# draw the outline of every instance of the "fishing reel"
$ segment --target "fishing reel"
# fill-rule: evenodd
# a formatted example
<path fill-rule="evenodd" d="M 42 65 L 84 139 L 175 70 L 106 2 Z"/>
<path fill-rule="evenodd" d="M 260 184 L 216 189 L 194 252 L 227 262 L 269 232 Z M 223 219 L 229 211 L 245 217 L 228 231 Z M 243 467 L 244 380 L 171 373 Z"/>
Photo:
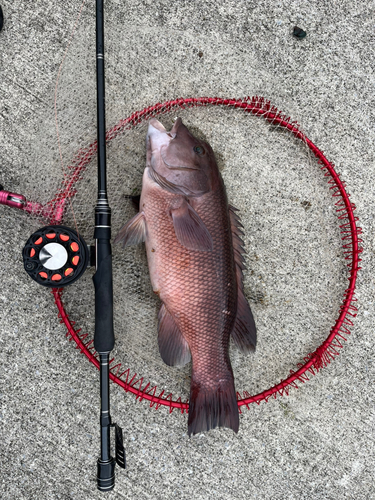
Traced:
<path fill-rule="evenodd" d="M 37 231 L 29 238 L 22 251 L 24 267 L 29 276 L 39 284 L 46 287 L 53 287 L 57 288 L 64 287 L 71 284 L 80 278 L 85 271 L 90 261 L 90 252 L 88 247 L 81 236 L 75 231 L 67 227 L 58 225 L 50 225 L 42 228 Z"/>

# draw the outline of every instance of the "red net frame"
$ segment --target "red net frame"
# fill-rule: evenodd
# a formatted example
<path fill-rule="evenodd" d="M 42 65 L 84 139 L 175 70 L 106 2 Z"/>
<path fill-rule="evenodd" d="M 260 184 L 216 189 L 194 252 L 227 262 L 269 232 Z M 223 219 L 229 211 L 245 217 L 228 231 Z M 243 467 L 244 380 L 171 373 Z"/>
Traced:
<path fill-rule="evenodd" d="M 272 387 L 252 396 L 246 391 L 237 394 L 239 412 L 244 405 L 248 410 L 251 403 L 257 403 L 288 394 L 291 387 L 297 388 L 330 363 L 338 355 L 350 333 L 350 329 L 357 314 L 355 287 L 362 249 L 361 228 L 357 226 L 358 217 L 354 215 L 355 205 L 350 201 L 345 184 L 335 170 L 334 164 L 327 159 L 324 154 L 300 129 L 299 125 L 280 112 L 267 99 L 256 96 L 242 99 L 226 99 L 205 97 L 199 98 L 176 99 L 145 108 L 120 121 L 107 132 L 107 143 L 126 129 L 130 129 L 153 116 L 167 113 L 173 110 L 205 106 L 224 106 L 228 108 L 239 109 L 256 116 L 262 117 L 270 123 L 289 130 L 295 137 L 307 145 L 317 159 L 321 169 L 327 179 L 331 193 L 335 200 L 335 208 L 340 223 L 340 231 L 344 254 L 349 272 L 349 285 L 344 294 L 338 317 L 328 336 L 318 348 L 304 358 L 304 363 L 299 363 L 296 370 L 291 369 L 288 377 Z M 96 141 L 77 153 L 68 169 L 69 173 L 65 178 L 62 187 L 54 198 L 44 206 L 38 203 L 28 202 L 22 207 L 26 212 L 47 218 L 52 225 L 61 223 L 69 198 L 75 195 L 74 184 L 82 179 L 82 174 L 97 152 L 97 145 Z M 133 393 L 138 401 L 148 400 L 151 407 L 168 406 L 170 413 L 177 407 L 182 413 L 188 412 L 189 404 L 188 400 L 182 401 L 180 397 L 175 400 L 172 393 L 167 394 L 135 374 L 131 374 L 130 368 L 124 369 L 113 357 L 110 361 L 110 379 L 128 392 Z M 62 300 L 63 289 L 52 289 L 60 320 L 67 328 L 67 336 L 95 367 L 99 369 L 99 357 L 88 334 L 82 332 L 68 316 Z"/>

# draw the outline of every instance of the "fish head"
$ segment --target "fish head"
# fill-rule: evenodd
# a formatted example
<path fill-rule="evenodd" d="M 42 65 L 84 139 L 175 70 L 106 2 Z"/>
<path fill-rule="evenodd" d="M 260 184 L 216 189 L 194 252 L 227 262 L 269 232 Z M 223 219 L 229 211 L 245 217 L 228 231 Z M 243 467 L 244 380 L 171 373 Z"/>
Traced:
<path fill-rule="evenodd" d="M 213 190 L 220 176 L 212 149 L 209 144 L 193 136 L 183 123 L 181 118 L 177 118 L 171 130 L 167 131 L 157 119 L 150 119 L 147 137 L 147 166 L 151 168 L 166 181 L 165 185 L 177 186 L 186 196 L 199 196 Z"/>

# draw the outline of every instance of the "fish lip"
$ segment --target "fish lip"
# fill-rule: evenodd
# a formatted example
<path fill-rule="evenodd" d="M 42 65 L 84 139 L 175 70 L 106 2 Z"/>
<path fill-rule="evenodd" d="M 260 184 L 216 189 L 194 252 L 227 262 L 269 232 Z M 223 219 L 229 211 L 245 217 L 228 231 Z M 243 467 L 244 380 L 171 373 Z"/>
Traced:
<path fill-rule="evenodd" d="M 152 137 L 158 143 L 167 141 L 170 142 L 176 137 L 176 133 L 172 133 L 172 131 L 168 132 L 161 122 L 159 122 L 156 118 L 152 118 L 149 122 L 147 135 L 146 140 L 147 148 L 151 147 L 151 143 Z"/>
<path fill-rule="evenodd" d="M 160 122 L 155 118 L 151 118 L 149 122 L 149 126 L 151 126 L 160 132 L 167 133 L 167 131 L 166 129 L 161 122 Z"/>

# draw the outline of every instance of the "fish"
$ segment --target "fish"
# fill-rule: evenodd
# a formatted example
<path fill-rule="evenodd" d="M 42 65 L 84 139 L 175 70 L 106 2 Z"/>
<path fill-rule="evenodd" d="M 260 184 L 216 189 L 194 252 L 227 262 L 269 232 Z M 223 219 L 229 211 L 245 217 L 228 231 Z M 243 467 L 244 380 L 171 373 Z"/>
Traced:
<path fill-rule="evenodd" d="M 237 209 L 228 203 L 225 186 L 212 149 L 208 143 L 193 136 L 179 117 L 169 132 L 155 117 L 149 121 L 146 143 L 146 166 L 143 174 L 138 213 L 121 228 L 114 241 L 124 246 L 145 243 L 152 288 L 162 302 L 158 316 L 158 344 L 161 357 L 168 366 L 182 366 L 191 361 L 191 380 L 189 401 L 188 432 L 189 436 L 218 427 L 227 427 L 237 433 L 239 428 L 239 414 L 232 367 L 229 355 L 230 338 L 245 354 L 255 350 L 257 336 L 255 322 L 243 288 L 244 252 L 243 229 Z"/>

